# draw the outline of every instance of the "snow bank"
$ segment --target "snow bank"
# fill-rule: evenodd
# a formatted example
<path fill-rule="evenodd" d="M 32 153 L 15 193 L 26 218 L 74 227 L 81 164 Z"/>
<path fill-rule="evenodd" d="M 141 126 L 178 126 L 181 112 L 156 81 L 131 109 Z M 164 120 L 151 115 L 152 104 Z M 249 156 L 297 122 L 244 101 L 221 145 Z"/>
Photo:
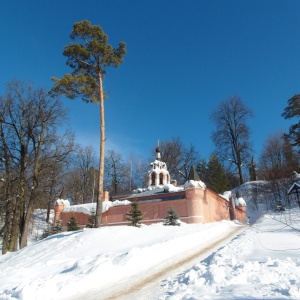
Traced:
<path fill-rule="evenodd" d="M 206 243 L 220 237 L 237 226 L 231 222 L 226 221 L 217 223 L 201 224 L 194 224 L 178 226 L 165 226 L 161 223 L 137 228 L 129 226 L 104 227 L 97 229 L 89 229 L 56 234 L 14 253 L 10 253 L 0 257 L 0 299 L 46 300 L 79 299 L 92 299 L 87 296 L 90 290 L 96 287 L 99 291 L 97 299 L 108 299 L 115 289 L 119 289 L 121 284 L 127 285 L 136 280 L 140 281 L 152 271 L 159 266 L 167 264 L 168 267 L 181 257 L 185 257 L 190 250 L 199 247 L 199 242 Z"/>
<path fill-rule="evenodd" d="M 235 205 L 240 206 L 246 206 L 246 202 L 243 197 L 240 197 L 235 199 Z M 227 191 L 222 194 L 218 194 L 222 197 L 228 201 L 229 201 L 232 196 L 232 192 L 231 191 Z"/>
<path fill-rule="evenodd" d="M 173 280 L 169 279 L 164 286 L 166 293 L 160 300 L 200 299 L 286 299 L 300 299 L 300 287 L 299 283 L 300 273 L 300 261 L 299 257 L 300 239 L 296 234 L 299 227 L 299 214 L 297 210 L 288 212 L 284 218 L 281 214 L 275 214 L 271 216 L 265 216 L 261 218 L 260 222 L 252 226 L 237 238 L 232 240 L 227 246 L 220 249 L 219 251 L 180 275 Z M 293 228 L 284 226 L 281 221 L 288 222 Z"/>
<path fill-rule="evenodd" d="M 222 221 L 208 224 L 182 224 L 182 226 L 163 226 L 162 223 L 136 228 L 129 226 L 104 227 L 97 229 L 88 229 L 57 234 L 26 247 L 19 251 L 0 256 L 0 299 L 12 300 L 20 299 L 24 300 L 107 299 L 116 293 L 120 293 L 130 286 L 138 286 L 146 276 L 153 276 L 161 266 L 167 269 L 177 261 L 185 258 L 200 246 L 207 249 L 214 241 L 223 237 L 237 225 L 229 221 Z M 143 288 L 140 292 L 141 297 L 131 298 L 152 300 L 213 299 L 231 300 L 242 299 L 300 299 L 300 260 L 299 256 L 300 242 L 299 232 L 300 228 L 300 219 L 299 208 L 291 209 L 264 216 L 225 246 L 216 251 L 212 250 L 211 255 L 175 277 L 156 283 L 151 291 L 152 298 L 143 297 Z"/>

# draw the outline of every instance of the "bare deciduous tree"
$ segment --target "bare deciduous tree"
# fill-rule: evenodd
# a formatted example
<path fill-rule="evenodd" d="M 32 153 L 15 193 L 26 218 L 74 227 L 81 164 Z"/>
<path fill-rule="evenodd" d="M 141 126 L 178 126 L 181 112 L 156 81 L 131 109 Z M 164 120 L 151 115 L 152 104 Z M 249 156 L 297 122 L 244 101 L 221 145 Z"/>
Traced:
<path fill-rule="evenodd" d="M 81 145 L 77 145 L 74 156 L 72 166 L 67 174 L 66 187 L 67 192 L 71 197 L 76 204 L 80 204 L 94 202 L 96 195 L 96 185 L 99 174 L 98 170 L 95 169 L 96 161 L 96 157 L 94 149 L 91 146 L 83 147 Z"/>
<path fill-rule="evenodd" d="M 223 160 L 232 162 L 235 166 L 239 176 L 240 185 L 244 182 L 243 173 L 242 168 L 244 164 L 248 164 L 251 157 L 251 149 L 249 140 L 250 136 L 249 128 L 247 124 L 247 119 L 253 116 L 252 112 L 242 101 L 240 97 L 236 96 L 232 96 L 226 100 L 221 102 L 216 110 L 211 114 L 211 118 L 215 125 L 216 129 L 212 134 L 212 138 L 218 150 L 218 153 Z"/>
<path fill-rule="evenodd" d="M 131 178 L 130 169 L 129 165 L 125 163 L 125 162 L 121 154 L 116 152 L 113 150 L 109 150 L 105 158 L 105 187 L 109 190 L 114 194 L 127 190 L 127 191 L 131 188 L 130 183 Z"/>
<path fill-rule="evenodd" d="M 145 161 L 144 159 L 135 157 L 130 157 L 130 163 L 129 161 L 131 177 L 130 184 L 130 190 L 132 190 L 136 188 L 146 187 L 148 184 L 148 173 L 150 166 L 149 161 Z"/>
<path fill-rule="evenodd" d="M 3 253 L 25 247 L 27 243 L 28 229 L 31 216 L 36 204 L 40 201 L 40 196 L 43 189 L 42 183 L 47 180 L 42 180 L 52 164 L 53 160 L 63 161 L 68 154 L 72 150 L 73 140 L 68 141 L 64 140 L 59 146 L 57 145 L 58 137 L 56 130 L 57 126 L 61 125 L 66 116 L 66 113 L 62 106 L 61 102 L 53 98 L 49 98 L 48 93 L 43 89 L 35 89 L 29 84 L 15 80 L 7 84 L 7 92 L 5 96 L 1 97 L 0 106 L 0 121 L 1 127 L 0 138 L 0 151 L 3 155 L 4 165 L 4 178 L 5 186 L 4 198 L 6 202 L 3 247 Z"/>
<path fill-rule="evenodd" d="M 264 179 L 269 180 L 280 179 L 290 177 L 293 171 L 298 170 L 299 166 L 299 159 L 297 154 L 292 148 L 291 144 L 284 138 L 284 134 L 281 132 L 276 132 L 268 137 L 264 145 L 260 158 L 260 162 L 259 166 L 260 174 Z"/>

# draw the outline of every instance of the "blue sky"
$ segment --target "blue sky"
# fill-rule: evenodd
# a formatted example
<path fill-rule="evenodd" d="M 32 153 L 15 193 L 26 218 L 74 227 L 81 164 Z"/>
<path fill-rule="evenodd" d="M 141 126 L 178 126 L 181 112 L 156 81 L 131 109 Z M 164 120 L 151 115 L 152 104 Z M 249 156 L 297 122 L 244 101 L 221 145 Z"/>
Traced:
<path fill-rule="evenodd" d="M 106 116 L 107 147 L 116 150 L 125 156 L 132 155 L 148 157 L 158 141 L 180 137 L 186 146 L 193 144 L 203 158 L 207 158 L 215 149 L 211 139 L 211 134 L 214 127 L 209 117 L 220 101 L 237 94 L 254 113 L 255 117 L 249 122 L 256 160 L 260 153 L 264 142 L 270 133 L 288 129 L 289 123 L 280 116 L 289 98 L 300 92 L 300 1 L 252 0 L 237 1 L 167 0 L 120 0 L 110 1 L 90 0 L 85 2 L 76 0 L 68 1 L 11 1 L 0 3 L 0 33 L 1 37 L 0 56 L 1 63 L 0 82 L 0 94 L 5 90 L 5 83 L 14 78 L 30 80 L 37 86 L 52 87 L 51 76 L 60 77 L 71 71 L 65 64 L 66 60 L 62 53 L 64 46 L 68 44 L 73 23 L 86 19 L 101 26 L 109 37 L 110 42 L 115 48 L 120 41 L 126 41 L 128 53 L 123 64 L 118 69 L 109 69 L 104 84 L 110 98 L 105 102 Z M 97 105 L 83 103 L 78 99 L 74 101 L 63 99 L 65 105 L 70 111 L 69 127 L 75 132 L 77 142 L 86 145 L 93 145 L 98 152 L 99 130 L 99 113 Z"/>

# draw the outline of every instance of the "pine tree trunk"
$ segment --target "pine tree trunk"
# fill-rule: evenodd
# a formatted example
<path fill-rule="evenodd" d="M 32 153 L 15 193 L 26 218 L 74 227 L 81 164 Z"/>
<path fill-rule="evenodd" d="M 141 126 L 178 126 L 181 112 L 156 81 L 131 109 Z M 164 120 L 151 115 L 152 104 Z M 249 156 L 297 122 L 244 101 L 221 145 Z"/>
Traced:
<path fill-rule="evenodd" d="M 97 228 L 101 226 L 102 212 L 102 207 L 103 189 L 104 167 L 105 144 L 105 130 L 104 109 L 104 99 L 103 90 L 102 79 L 102 75 L 99 70 L 98 76 L 99 80 L 99 92 L 100 120 L 100 150 L 99 171 L 98 193 L 97 201 L 96 216 L 96 222 L 95 227 Z"/>

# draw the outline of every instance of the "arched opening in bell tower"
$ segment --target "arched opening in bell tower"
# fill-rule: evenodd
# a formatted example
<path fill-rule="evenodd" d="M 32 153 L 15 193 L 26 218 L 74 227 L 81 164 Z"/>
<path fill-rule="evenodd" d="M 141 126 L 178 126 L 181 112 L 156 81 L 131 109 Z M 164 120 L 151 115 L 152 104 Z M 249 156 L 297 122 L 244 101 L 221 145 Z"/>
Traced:
<path fill-rule="evenodd" d="M 164 177 L 163 173 L 160 173 L 159 176 L 159 184 L 162 185 L 163 185 L 163 177 Z"/>
<path fill-rule="evenodd" d="M 156 175 L 157 174 L 153 173 L 151 175 L 151 184 L 152 186 L 155 185 Z"/>

